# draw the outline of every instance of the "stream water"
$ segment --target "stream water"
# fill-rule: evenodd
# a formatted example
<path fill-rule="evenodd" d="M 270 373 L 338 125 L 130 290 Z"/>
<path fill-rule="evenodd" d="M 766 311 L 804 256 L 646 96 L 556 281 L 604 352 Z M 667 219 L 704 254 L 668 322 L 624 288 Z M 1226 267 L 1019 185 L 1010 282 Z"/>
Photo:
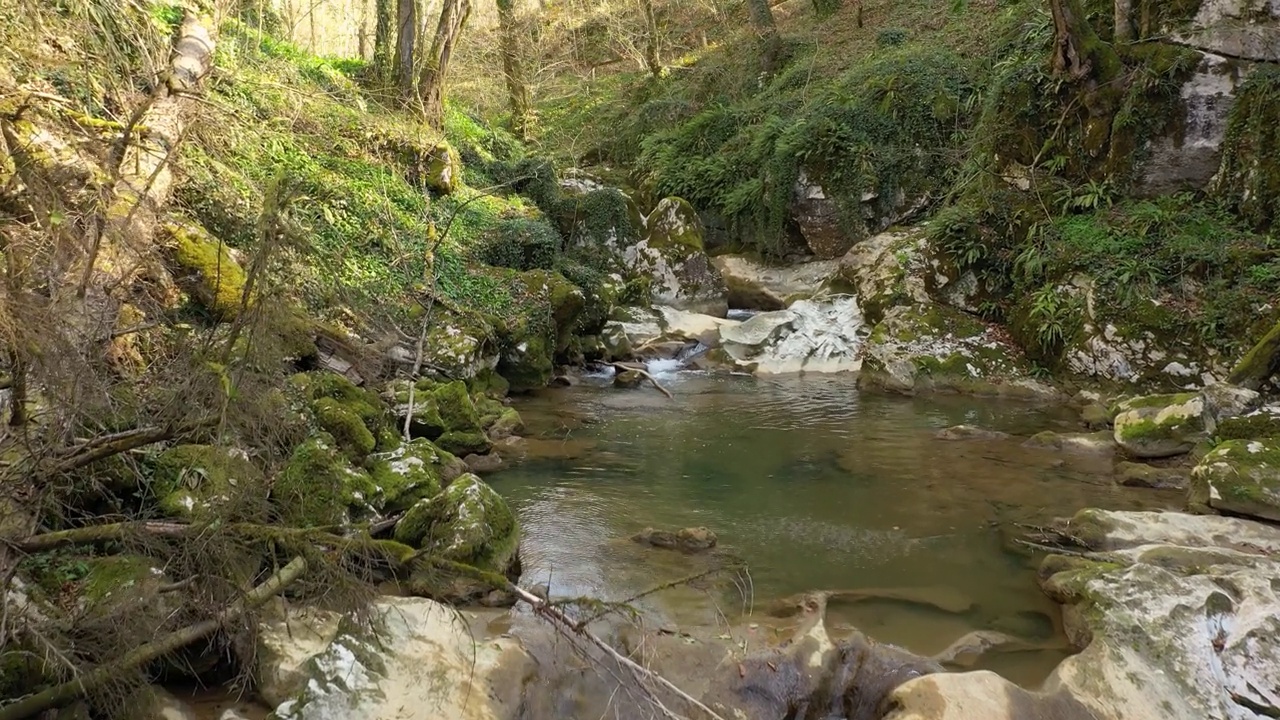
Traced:
<path fill-rule="evenodd" d="M 549 582 L 553 597 L 593 596 L 615 601 L 697 569 L 696 558 L 636 545 L 625 538 L 645 527 L 707 526 L 719 534 L 721 549 L 745 560 L 750 568 L 748 591 L 709 593 L 677 589 L 641 603 L 662 622 L 702 622 L 709 604 L 730 618 L 770 600 L 806 590 L 888 588 L 934 599 L 943 609 L 891 600 L 839 606 L 828 622 L 858 628 L 871 636 L 927 655 L 938 652 L 971 629 L 996 629 L 1027 641 L 1028 651 L 985 657 L 982 665 L 1026 686 L 1036 686 L 1066 653 L 1056 609 L 1034 583 L 1035 560 L 1008 550 L 1004 532 L 1018 523 L 1037 523 L 1087 507 L 1127 508 L 1175 506 L 1179 496 L 1117 487 L 1111 481 L 1111 460 L 1022 447 L 1023 438 L 1043 429 L 1076 430 L 1073 415 L 1061 409 L 959 397 L 901 398 L 858 394 L 851 379 L 839 376 L 770 379 L 682 372 L 661 377 L 676 396 L 671 401 L 652 389 L 617 390 L 603 377 L 518 402 L 528 425 L 528 461 L 489 477 L 521 517 L 524 584 Z M 938 429 L 962 423 L 1006 431 L 1011 439 L 947 441 L 934 438 Z"/>

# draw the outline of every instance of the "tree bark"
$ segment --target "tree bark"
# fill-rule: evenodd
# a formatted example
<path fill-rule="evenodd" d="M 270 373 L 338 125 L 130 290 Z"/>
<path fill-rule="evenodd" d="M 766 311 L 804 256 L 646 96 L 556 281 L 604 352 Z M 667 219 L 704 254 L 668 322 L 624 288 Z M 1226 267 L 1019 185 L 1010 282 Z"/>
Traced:
<path fill-rule="evenodd" d="M 501 39 L 501 51 L 511 112 L 511 127 L 514 134 L 522 140 L 528 140 L 532 131 L 533 119 L 531 92 L 525 70 L 520 28 L 515 13 L 514 0 L 497 0 L 497 5 Z"/>
<path fill-rule="evenodd" d="M 758 38 L 761 69 L 767 76 L 776 72 L 781 54 L 782 44 L 770 6 L 769 0 L 748 0 L 751 21 Z"/>
<path fill-rule="evenodd" d="M 391 78 L 392 41 L 394 37 L 393 30 L 395 19 L 393 11 L 392 0 L 376 0 L 375 35 L 373 59 L 374 73 L 379 83 L 387 83 Z"/>
<path fill-rule="evenodd" d="M 1079 0 L 1050 0 L 1051 10 L 1055 28 L 1055 43 L 1053 66 L 1055 73 L 1073 80 L 1082 80 L 1098 71 L 1106 73 L 1106 68 L 1100 66 L 1110 64 L 1103 54 L 1103 47 L 1107 53 L 1112 51 L 1099 39 L 1089 23 Z"/>
<path fill-rule="evenodd" d="M 1264 337 L 1261 341 L 1248 352 L 1234 368 L 1228 378 L 1229 383 L 1256 390 L 1271 377 L 1280 371 L 1280 323 L 1277 323 Z"/>
<path fill-rule="evenodd" d="M 396 57 L 394 78 L 402 100 L 407 103 L 413 99 L 414 87 L 414 74 L 413 70 L 415 50 L 417 42 L 417 0 L 398 0 Z"/>
<path fill-rule="evenodd" d="M 440 128 L 443 124 L 444 108 L 444 87 L 453 52 L 471 12 L 471 0 L 443 0 L 441 14 L 432 44 L 424 59 L 418 85 L 419 98 L 423 106 L 424 121 L 432 127 Z"/>
<path fill-rule="evenodd" d="M 1114 0 L 1114 40 L 1115 44 L 1132 42 L 1134 38 L 1134 28 L 1132 20 L 1132 0 Z"/>
<path fill-rule="evenodd" d="M 661 75 L 662 67 L 660 60 L 659 31 L 652 0 L 641 0 L 642 8 L 645 18 L 646 29 L 645 56 L 645 64 L 651 75 L 656 78 Z"/>
<path fill-rule="evenodd" d="M 146 643 L 124 654 L 118 661 L 101 666 L 70 681 L 44 690 L 0 709 L 0 720 L 23 720 L 48 709 L 61 707 L 82 695 L 95 690 L 135 670 L 149 662 L 174 652 L 198 640 L 208 637 L 248 611 L 265 603 L 303 575 L 307 569 L 306 560 L 298 556 L 265 581 L 245 594 L 244 598 L 216 617 L 194 624 L 154 641 Z"/>

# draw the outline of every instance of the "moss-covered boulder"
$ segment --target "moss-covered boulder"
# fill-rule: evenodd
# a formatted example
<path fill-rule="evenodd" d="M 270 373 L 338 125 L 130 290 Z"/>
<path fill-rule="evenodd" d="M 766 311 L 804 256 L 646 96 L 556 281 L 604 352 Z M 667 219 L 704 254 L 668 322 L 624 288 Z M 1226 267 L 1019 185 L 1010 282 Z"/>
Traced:
<path fill-rule="evenodd" d="M 456 476 L 457 464 L 461 462 L 457 457 L 443 450 L 430 441 L 419 437 L 392 451 L 374 456 L 369 464 L 369 471 L 376 489 L 379 508 L 384 514 L 392 514 L 407 510 L 420 500 L 432 497 L 439 493 L 445 484 Z"/>
<path fill-rule="evenodd" d="M 579 316 L 584 307 L 585 297 L 582 290 L 558 273 L 544 270 L 534 270 L 521 273 L 507 272 L 501 276 L 517 303 L 515 311 L 497 320 L 501 351 L 496 370 L 509 382 L 511 392 L 522 392 L 546 386 L 553 374 L 555 357 L 568 348 Z"/>
<path fill-rule="evenodd" d="M 512 576 L 518 568 L 519 527 L 516 518 L 502 497 L 475 475 L 463 475 L 434 497 L 419 501 L 405 515 L 396 526 L 394 536 L 396 541 L 424 550 L 433 556 L 469 565 L 485 571 Z M 464 594 L 454 578 L 442 580 L 435 571 L 425 569 L 416 572 L 410 583 L 410 590 L 416 594 L 438 596 Z"/>
<path fill-rule="evenodd" d="M 1232 440 L 1219 445 L 1205 457 L 1193 471 L 1189 503 L 1195 509 L 1211 508 L 1215 510 L 1280 522 L 1280 439 L 1271 438 L 1263 440 Z"/>
<path fill-rule="evenodd" d="M 462 164 L 457 151 L 442 139 L 422 155 L 416 166 L 421 181 L 430 189 L 441 194 L 452 194 L 462 185 Z"/>
<path fill-rule="evenodd" d="M 375 514 L 374 500 L 378 491 L 374 481 L 367 472 L 354 466 L 348 457 L 337 445 L 333 437 L 325 432 L 308 440 L 297 447 L 283 471 L 275 478 L 271 494 L 283 522 L 297 527 L 319 527 L 345 524 L 350 521 L 369 517 Z"/>
<path fill-rule="evenodd" d="M 235 513 L 240 507 L 267 498 L 267 488 L 264 475 L 240 450 L 208 445 L 180 445 L 167 450 L 156 457 L 151 488 L 162 512 L 171 517 L 188 519 L 218 517 Z"/>
<path fill-rule="evenodd" d="M 318 428 L 331 435 L 340 448 L 357 461 L 376 449 L 386 451 L 398 444 L 392 413 L 377 393 L 357 386 L 341 374 L 325 371 L 298 373 L 290 379 L 290 386 L 301 395 Z"/>
<path fill-rule="evenodd" d="M 1267 412 L 1257 412 L 1249 415 L 1224 419 L 1217 425 L 1215 436 L 1221 440 L 1242 440 L 1272 438 L 1280 438 L 1280 415 Z"/>
<path fill-rule="evenodd" d="M 889 309 L 900 305 L 907 306 L 928 303 L 930 299 L 926 287 L 926 278 L 929 274 L 925 256 L 927 236 L 923 227 L 899 232 L 885 232 L 859 243 L 839 260 L 839 277 L 856 296 L 868 323 L 873 325 L 881 321 Z"/>
<path fill-rule="evenodd" d="M 1145 396 L 1123 401 L 1117 405 L 1114 421 L 1114 438 L 1127 454 L 1139 458 L 1163 458 L 1191 452 L 1198 443 L 1210 437 L 1215 428 L 1212 416 L 1205 411 L 1205 404 L 1200 395 L 1193 393 Z"/>
<path fill-rule="evenodd" d="M 178 279 L 209 313 L 221 320 L 233 320 L 239 313 L 242 305 L 246 278 L 243 270 L 230 254 L 229 248 L 197 224 L 168 223 L 162 227 L 163 241 L 170 248 Z"/>
<path fill-rule="evenodd" d="M 688 202 L 680 198 L 670 197 L 662 200 L 649 216 L 646 223 L 648 233 L 644 240 L 626 249 L 624 259 L 629 271 L 649 281 L 649 298 L 652 302 L 694 312 L 723 317 L 728 309 L 726 282 L 704 251 L 702 226 L 696 212 Z"/>
<path fill-rule="evenodd" d="M 492 439 L 497 440 L 517 435 L 525 430 L 522 418 L 516 410 L 492 398 L 483 396 L 476 396 L 475 402 L 482 426 L 486 434 Z"/>
<path fill-rule="evenodd" d="M 887 311 L 883 320 L 874 327 L 866 341 L 865 354 L 858 382 L 860 388 L 910 395 L 935 391 L 1002 396 L 1038 400 L 1058 399 L 1057 391 L 1033 378 L 1031 366 L 1020 349 L 1009 342 L 1000 330 L 953 308 L 931 303 L 915 305 L 897 305 Z"/>

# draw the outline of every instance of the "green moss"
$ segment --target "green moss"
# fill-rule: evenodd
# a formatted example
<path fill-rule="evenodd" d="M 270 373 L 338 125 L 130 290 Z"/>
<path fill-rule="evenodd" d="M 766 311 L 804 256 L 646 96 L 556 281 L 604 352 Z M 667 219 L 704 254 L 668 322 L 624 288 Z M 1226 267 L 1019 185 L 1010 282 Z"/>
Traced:
<path fill-rule="evenodd" d="M 420 501 L 412 507 L 396 527 L 394 535 L 396 541 L 425 550 L 439 557 L 495 572 L 506 572 L 515 558 L 519 541 L 519 528 L 515 517 L 503 498 L 475 475 L 464 475 L 435 497 Z"/>
<path fill-rule="evenodd" d="M 1161 409 L 1177 405 L 1181 405 L 1191 402 L 1199 397 L 1198 393 L 1190 392 L 1170 394 L 1141 396 L 1122 400 L 1115 405 L 1112 412 L 1113 416 L 1129 410 L 1144 409 Z"/>
<path fill-rule="evenodd" d="M 379 489 L 383 513 L 390 514 L 406 510 L 420 500 L 435 496 L 443 488 L 442 473 L 445 466 L 455 458 L 426 439 L 415 439 L 392 452 L 381 454 L 373 458 L 370 471 L 374 483 Z"/>
<path fill-rule="evenodd" d="M 492 448 L 492 443 L 486 435 L 481 430 L 463 431 L 452 430 L 443 434 L 436 442 L 443 449 L 455 455 L 462 457 L 471 454 L 485 454 Z"/>
<path fill-rule="evenodd" d="M 431 391 L 431 399 L 434 403 L 444 424 L 446 431 L 461 432 L 475 432 L 481 430 L 480 417 L 463 381 L 456 381 L 439 385 Z"/>
<path fill-rule="evenodd" d="M 1216 431 L 1216 437 L 1223 441 L 1232 440 L 1243 440 L 1269 438 L 1280 438 L 1280 417 L 1267 413 L 1261 413 L 1256 415 L 1228 418 L 1219 422 Z"/>
<path fill-rule="evenodd" d="M 367 473 L 354 467 L 338 448 L 332 436 L 321 434 L 298 446 L 284 469 L 275 480 L 271 495 L 279 509 L 282 520 L 287 524 L 300 527 L 319 527 L 345 524 L 351 517 L 369 513 L 371 500 L 377 495 L 376 486 Z"/>
<path fill-rule="evenodd" d="M 198 226 L 170 224 L 163 227 L 169 242 L 173 245 L 175 263 L 191 280 L 195 295 L 204 306 L 219 319 L 232 320 L 238 315 L 243 301 L 245 278 L 244 272 L 231 256 L 227 247 Z"/>
<path fill-rule="evenodd" d="M 90 608 L 100 605 L 133 589 L 134 591 L 146 581 L 153 581 L 162 576 L 154 560 L 145 557 L 133 555 L 110 555 L 85 560 L 87 571 L 82 581 L 78 584 L 77 593 Z"/>
<path fill-rule="evenodd" d="M 1260 227 L 1269 227 L 1274 223 L 1280 200 L 1280 129 L 1273 120 L 1280 111 L 1280 68 L 1264 64 L 1251 74 L 1239 89 L 1230 117 L 1224 148 L 1222 171 L 1215 191 L 1251 223 Z"/>
<path fill-rule="evenodd" d="M 313 402 L 312 407 L 320 427 L 332 436 L 340 447 L 352 458 L 359 459 L 373 451 L 377 442 L 373 434 L 356 412 L 331 397 L 321 397 Z"/>
<path fill-rule="evenodd" d="M 265 497 L 265 476 L 242 453 L 228 448 L 206 445 L 180 445 L 167 450 L 156 457 L 151 488 L 163 512 L 171 517 L 190 518 L 208 515 L 220 515 L 223 507 L 238 497 Z"/>
<path fill-rule="evenodd" d="M 467 383 L 472 393 L 481 394 L 491 397 L 505 397 L 510 389 L 510 384 L 494 370 L 485 368 Z"/>

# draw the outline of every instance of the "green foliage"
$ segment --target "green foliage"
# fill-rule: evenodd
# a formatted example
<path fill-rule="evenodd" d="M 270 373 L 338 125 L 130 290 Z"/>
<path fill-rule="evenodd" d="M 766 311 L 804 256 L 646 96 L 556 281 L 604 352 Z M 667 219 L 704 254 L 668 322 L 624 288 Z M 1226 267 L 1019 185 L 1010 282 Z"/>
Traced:
<path fill-rule="evenodd" d="M 518 217 L 502 220 L 490 231 L 477 250 L 477 257 L 486 264 L 520 270 L 549 269 L 554 268 L 561 250 L 562 236 L 544 220 Z"/>
<path fill-rule="evenodd" d="M 878 32 L 877 37 L 877 45 L 885 48 L 903 45 L 908 40 L 908 34 L 906 30 L 899 28 L 888 28 Z"/>
<path fill-rule="evenodd" d="M 827 17 L 838 11 L 842 4 L 842 0 L 812 0 L 814 11 L 818 17 Z"/>
<path fill-rule="evenodd" d="M 775 250 L 789 220 L 792 192 L 802 169 L 836 200 L 846 232 L 863 235 L 863 194 L 874 193 L 882 210 L 889 210 L 898 197 L 912 196 L 943 184 L 955 169 L 947 149 L 953 145 L 956 130 L 967 123 L 964 108 L 973 88 L 969 64 L 944 49 L 908 45 L 878 54 L 818 89 L 808 102 L 801 102 L 805 76 L 782 72 L 763 93 L 740 105 L 709 107 L 682 125 L 645 137 L 638 165 L 658 194 L 682 196 L 698 207 L 714 210 L 761 249 Z"/>
<path fill-rule="evenodd" d="M 1036 341 L 1043 355 L 1049 357 L 1056 356 L 1067 342 L 1079 331 L 1083 319 L 1081 309 L 1075 298 L 1050 285 L 1046 285 L 1031 296 L 1031 304 L 1028 312 L 1030 321 L 1034 324 Z"/>
<path fill-rule="evenodd" d="M 1280 125 L 1274 120 L 1280 112 L 1280 68 L 1264 65 L 1251 74 L 1241 87 L 1230 116 L 1219 183 L 1214 190 L 1250 223 L 1259 228 L 1272 227 L 1276 218 L 1276 209 L 1280 204 Z"/>

